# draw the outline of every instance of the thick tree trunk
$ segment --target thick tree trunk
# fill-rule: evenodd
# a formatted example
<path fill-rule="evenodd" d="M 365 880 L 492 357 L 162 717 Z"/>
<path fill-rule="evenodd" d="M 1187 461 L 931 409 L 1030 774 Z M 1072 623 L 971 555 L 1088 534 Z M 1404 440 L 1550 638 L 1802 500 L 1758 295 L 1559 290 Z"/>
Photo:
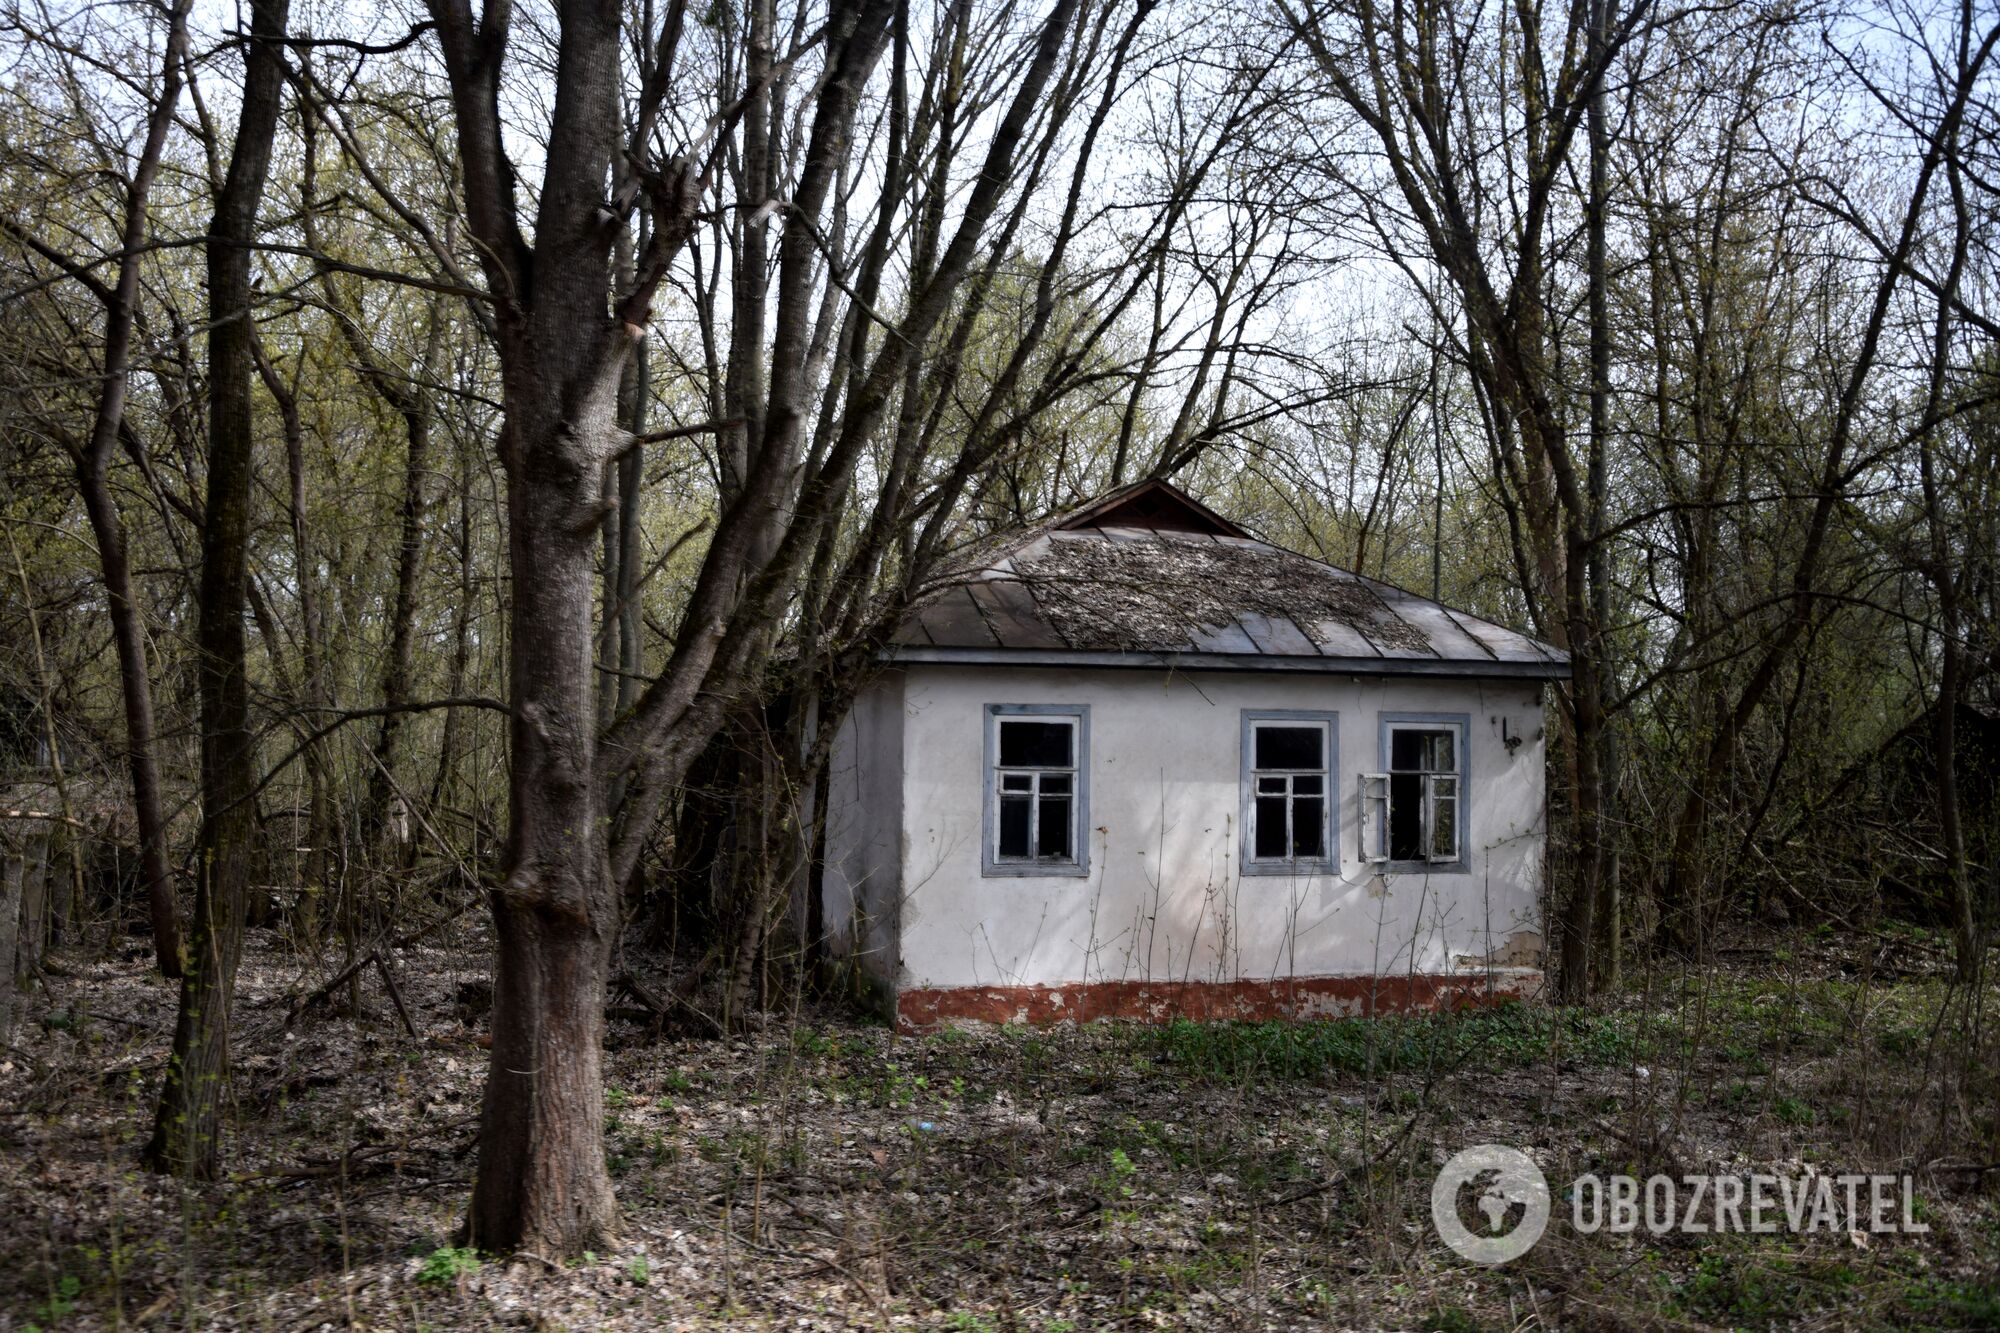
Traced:
<path fill-rule="evenodd" d="M 553 1258 L 604 1246 L 614 1232 L 616 1205 L 604 1158 L 601 1054 L 609 934 L 592 923 L 497 893 L 493 907 L 498 941 L 492 1033 L 493 1060 L 481 1114 L 479 1171 L 467 1223 L 467 1243 L 498 1252 L 526 1252 Z"/>
<path fill-rule="evenodd" d="M 490 897 L 498 936 L 491 1058 L 480 1129 L 480 1166 L 467 1224 L 467 1241 L 483 1249 L 567 1257 L 601 1245 L 613 1233 L 616 1206 L 602 1145 L 601 1043 L 607 971 L 617 923 L 592 772 L 595 749 L 592 596 L 597 468 L 588 442 L 601 442 L 609 428 L 610 394 L 602 394 L 594 412 L 549 425 L 531 448 L 503 438 L 510 476 L 512 747 L 509 877 Z"/>
<path fill-rule="evenodd" d="M 211 1179 L 219 1172 L 223 1083 L 227 1078 L 229 1021 L 247 907 L 256 829 L 253 795 L 257 779 L 250 721 L 244 626 L 252 482 L 254 334 L 250 320 L 252 243 L 276 130 L 283 75 L 281 48 L 290 0 L 252 0 L 251 40 L 245 47 L 246 76 L 237 134 L 206 250 L 211 322 L 208 338 L 210 437 L 197 630 L 203 817 L 198 844 L 198 874 L 188 973 L 183 982 L 173 1048 L 151 1138 L 142 1155 L 150 1167 L 188 1178 Z"/>

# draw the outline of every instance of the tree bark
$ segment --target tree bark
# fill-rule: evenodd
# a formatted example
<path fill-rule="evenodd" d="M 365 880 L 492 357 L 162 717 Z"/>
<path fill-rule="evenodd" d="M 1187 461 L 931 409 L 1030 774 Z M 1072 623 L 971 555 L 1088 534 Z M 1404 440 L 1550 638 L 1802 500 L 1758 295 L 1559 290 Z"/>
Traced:
<path fill-rule="evenodd" d="M 75 460 L 79 488 L 99 554 L 118 665 L 127 736 L 127 760 L 140 842 L 140 874 L 147 901 L 157 966 L 169 980 L 182 977 L 182 946 L 174 885 L 167 862 L 167 829 L 157 762 L 156 729 L 143 625 L 133 582 L 125 528 L 110 487 L 109 466 L 120 434 L 129 387 L 131 341 L 137 314 L 141 250 L 148 225 L 150 189 L 156 176 L 182 86 L 190 0 L 178 0 L 170 12 L 160 91 L 149 114 L 147 134 L 128 189 L 118 274 L 106 301 L 104 367 L 91 436 Z"/>
<path fill-rule="evenodd" d="M 0 1044 L 11 1040 L 14 1000 L 18 973 L 17 958 L 24 904 L 24 858 L 12 848 L 0 846 Z"/>
<path fill-rule="evenodd" d="M 1571 570 L 1581 562 L 1586 604 L 1572 607 L 1572 623 L 1581 624 L 1588 647 L 1573 684 L 1577 756 L 1578 870 L 1564 922 L 1559 995 L 1568 1002 L 1579 1003 L 1589 995 L 1593 979 L 1593 948 L 1598 942 L 1598 913 L 1608 920 L 1614 912 L 1605 863 L 1606 771 L 1613 757 L 1602 709 L 1609 694 L 1610 665 L 1603 632 L 1608 620 L 1609 591 L 1602 543 L 1595 539 L 1606 527 L 1611 348 L 1606 247 L 1609 140 L 1603 77 L 1596 79 L 1586 114 L 1588 159 L 1586 211 L 1589 342 L 1589 435 L 1586 467 L 1588 540 L 1582 551 L 1572 553 Z M 1615 0 L 1592 0 L 1589 12 L 1589 63 L 1601 70 Z"/>
<path fill-rule="evenodd" d="M 245 76 L 237 132 L 206 249 L 211 327 L 207 347 L 210 393 L 208 470 L 197 631 L 203 816 L 197 849 L 198 873 L 188 972 L 183 981 L 171 1060 L 144 1160 L 151 1168 L 187 1178 L 212 1179 L 219 1173 L 223 1083 L 227 1079 L 229 1022 L 248 900 L 255 837 L 255 749 L 250 724 L 244 623 L 254 444 L 252 401 L 254 337 L 251 321 L 251 268 L 256 220 L 272 155 L 282 91 L 282 49 L 290 0 L 251 0 L 250 39 L 245 47 Z"/>

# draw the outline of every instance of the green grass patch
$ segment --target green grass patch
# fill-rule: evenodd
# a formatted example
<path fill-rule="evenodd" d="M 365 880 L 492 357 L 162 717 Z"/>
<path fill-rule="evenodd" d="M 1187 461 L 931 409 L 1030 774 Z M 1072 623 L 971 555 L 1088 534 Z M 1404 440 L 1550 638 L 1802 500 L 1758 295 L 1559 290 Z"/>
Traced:
<path fill-rule="evenodd" d="M 1568 1060 L 1610 1065 L 1632 1058 L 1633 1022 L 1628 1016 L 1510 1004 L 1498 1008 L 1418 1015 L 1301 1022 L 1195 1022 L 1181 1019 L 1161 1030 L 1157 1038 L 1166 1061 L 1199 1078 L 1234 1082 L 1249 1078 L 1311 1079 L 1336 1074 L 1451 1068 L 1475 1058 L 1491 1065 L 1527 1065 L 1559 1055 Z"/>
<path fill-rule="evenodd" d="M 425 1258 L 418 1270 L 416 1280 L 421 1283 L 443 1286 L 453 1283 L 460 1278 L 477 1272 L 481 1264 L 481 1256 L 475 1248 L 467 1247 L 441 1246 Z"/>

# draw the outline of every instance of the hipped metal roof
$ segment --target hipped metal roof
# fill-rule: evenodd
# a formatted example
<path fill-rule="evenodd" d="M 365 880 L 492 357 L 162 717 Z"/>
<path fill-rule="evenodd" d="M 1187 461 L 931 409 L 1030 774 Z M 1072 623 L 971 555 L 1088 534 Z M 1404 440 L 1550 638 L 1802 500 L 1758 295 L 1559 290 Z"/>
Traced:
<path fill-rule="evenodd" d="M 1569 679 L 1568 654 L 1522 634 L 1401 589 L 1261 541 L 1168 484 L 1149 481 L 1121 489 L 1047 524 L 998 543 L 913 605 L 885 654 L 893 662 L 1032 666 L 1109 666 L 1395 675 Z"/>

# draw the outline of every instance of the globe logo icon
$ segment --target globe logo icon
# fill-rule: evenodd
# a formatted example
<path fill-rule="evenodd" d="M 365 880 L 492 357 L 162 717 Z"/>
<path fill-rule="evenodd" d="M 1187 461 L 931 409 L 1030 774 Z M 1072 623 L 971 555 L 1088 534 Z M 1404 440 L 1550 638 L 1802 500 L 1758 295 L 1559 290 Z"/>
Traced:
<path fill-rule="evenodd" d="M 1499 1145 L 1479 1144 L 1460 1151 L 1445 1164 L 1434 1183 L 1431 1197 L 1433 1221 L 1442 1239 L 1455 1252 L 1471 1262 L 1491 1266 L 1505 1263 L 1528 1251 L 1541 1238 L 1550 1217 L 1550 1196 L 1545 1176 L 1524 1152 Z M 1485 1221 L 1479 1231 L 1467 1225 L 1459 1212 L 1464 1194 L 1475 1191 L 1474 1209 Z"/>

